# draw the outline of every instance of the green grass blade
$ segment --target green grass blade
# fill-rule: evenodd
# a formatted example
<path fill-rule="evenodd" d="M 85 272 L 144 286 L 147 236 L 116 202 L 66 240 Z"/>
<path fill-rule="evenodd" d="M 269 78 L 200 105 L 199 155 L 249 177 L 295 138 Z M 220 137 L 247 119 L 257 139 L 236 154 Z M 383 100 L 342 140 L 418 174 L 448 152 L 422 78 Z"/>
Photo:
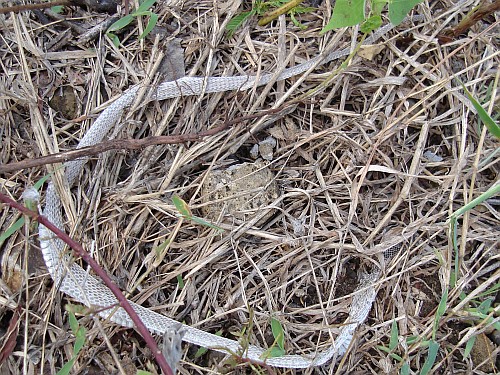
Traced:
<path fill-rule="evenodd" d="M 181 274 L 177 275 L 177 280 L 179 288 L 179 289 L 183 289 L 185 284 L 184 285 L 184 281 Z"/>
<path fill-rule="evenodd" d="M 484 314 L 488 314 L 488 310 L 489 310 L 492 304 L 493 300 L 494 299 L 486 299 L 477 307 L 478 311 Z"/>
<path fill-rule="evenodd" d="M 457 217 L 470 210 L 483 202 L 488 199 L 500 193 L 500 183 L 495 184 L 491 187 L 485 192 L 470 202 L 468 204 L 457 210 L 451 215 L 453 217 Z"/>
<path fill-rule="evenodd" d="M 76 357 L 74 357 L 63 366 L 57 373 L 57 375 L 69 375 L 76 359 Z"/>
<path fill-rule="evenodd" d="M 111 39 L 111 40 L 114 46 L 118 48 L 120 44 L 120 41 L 117 35 L 116 35 L 113 33 L 109 32 L 105 34 Z"/>
<path fill-rule="evenodd" d="M 485 125 L 490 132 L 498 139 L 500 139 L 500 127 L 486 111 L 480 104 L 472 95 L 461 81 L 460 83 L 462 86 L 464 91 L 476 110 L 481 120 Z"/>
<path fill-rule="evenodd" d="M 471 351 L 473 347 L 476 340 L 477 336 L 474 336 L 470 338 L 466 344 L 466 346 L 463 354 L 463 358 L 464 360 L 469 357 Z"/>
<path fill-rule="evenodd" d="M 436 312 L 433 330 L 433 340 L 435 340 L 436 333 L 439 327 L 439 322 L 442 316 L 445 314 L 447 307 L 448 289 L 445 289 L 443 293 L 439 304 Z"/>
<path fill-rule="evenodd" d="M 390 353 L 390 357 L 398 361 L 398 362 L 402 362 L 403 360 L 403 358 L 397 354 L 395 353 Z"/>
<path fill-rule="evenodd" d="M 484 292 L 477 295 L 478 298 L 484 297 L 490 295 L 497 293 L 498 290 L 500 290 L 500 283 L 496 283 L 496 284 L 492 286 L 492 287 L 488 289 Z"/>
<path fill-rule="evenodd" d="M 173 203 L 181 215 L 189 219 L 193 216 L 192 215 L 190 209 L 188 205 L 183 199 L 176 195 L 175 194 L 172 198 Z"/>
<path fill-rule="evenodd" d="M 75 333 L 78 329 L 78 322 L 74 313 L 70 312 L 69 315 L 69 322 L 71 330 Z"/>
<path fill-rule="evenodd" d="M 158 20 L 158 14 L 152 13 L 150 11 L 150 17 L 146 27 L 141 35 L 140 35 L 139 39 L 141 39 L 147 36 L 152 30 L 156 25 Z"/>
<path fill-rule="evenodd" d="M 377 345 L 377 348 L 382 351 L 388 354 L 392 351 L 387 347 L 381 345 Z"/>
<path fill-rule="evenodd" d="M 57 373 L 57 375 L 69 375 L 73 367 L 78 354 L 83 347 L 85 343 L 86 333 L 86 329 L 80 326 L 77 319 L 73 312 L 69 312 L 69 321 L 70 327 L 73 332 L 75 336 L 75 343 L 73 349 L 73 357 L 66 363 L 64 365 Z"/>
<path fill-rule="evenodd" d="M 4 242 L 12 235 L 17 231 L 21 229 L 24 225 L 25 221 L 24 217 L 21 217 L 13 224 L 2 233 L 0 235 L 0 248 Z"/>
<path fill-rule="evenodd" d="M 134 14 L 137 12 L 141 12 L 146 11 L 155 4 L 156 0 L 144 0 L 146 1 L 142 2 L 135 12 L 132 14 Z"/>
<path fill-rule="evenodd" d="M 224 229 L 216 225 L 206 221 L 203 219 L 196 216 L 191 216 L 189 219 L 196 223 L 210 228 L 215 229 L 221 232 L 224 232 Z"/>
<path fill-rule="evenodd" d="M 428 356 L 425 361 L 420 373 L 420 375 L 427 375 L 430 371 L 435 362 L 439 348 L 439 344 L 435 341 L 431 340 L 429 344 L 428 352 Z"/>
<path fill-rule="evenodd" d="M 398 338 L 399 334 L 398 330 L 398 326 L 395 319 L 394 319 L 391 326 L 391 333 L 389 345 L 389 349 L 392 351 L 397 347 L 398 343 Z"/>
<path fill-rule="evenodd" d="M 285 352 L 282 348 L 275 346 L 268 351 L 268 355 L 264 358 L 271 358 L 282 357 L 284 354 L 285 356 Z"/>
<path fill-rule="evenodd" d="M 131 14 L 128 15 L 123 17 L 115 22 L 107 29 L 107 34 L 112 33 L 120 30 L 124 28 L 130 24 L 133 20 L 134 18 L 135 17 Z"/>
<path fill-rule="evenodd" d="M 280 349 L 284 350 L 284 331 L 282 326 L 279 320 L 273 317 L 271 319 L 271 327 L 273 335 L 277 344 Z"/>
<path fill-rule="evenodd" d="M 164 251 L 171 242 L 170 239 L 166 239 L 166 240 L 162 242 L 159 246 L 154 249 L 156 256 L 161 256 L 161 253 L 162 255 Z"/>

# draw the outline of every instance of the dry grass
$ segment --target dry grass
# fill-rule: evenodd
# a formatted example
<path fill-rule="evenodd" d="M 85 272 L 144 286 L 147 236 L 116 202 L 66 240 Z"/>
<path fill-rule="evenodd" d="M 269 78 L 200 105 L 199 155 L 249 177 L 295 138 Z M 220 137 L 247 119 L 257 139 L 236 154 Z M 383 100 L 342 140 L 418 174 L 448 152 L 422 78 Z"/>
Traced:
<path fill-rule="evenodd" d="M 395 236 L 405 236 L 404 251 L 387 267 L 379 285 L 378 299 L 341 365 L 330 365 L 305 373 L 398 373 L 398 362 L 376 347 L 388 344 L 392 320 L 396 318 L 402 343 L 395 352 L 409 358 L 412 369 L 421 369 L 428 351 L 417 345 L 404 346 L 404 339 L 414 334 L 422 340 L 430 339 L 435 311 L 455 263 L 449 235 L 448 215 L 499 181 L 498 141 L 482 128 L 454 78 L 458 76 L 481 102 L 493 98 L 488 106 L 498 112 L 498 22 L 494 15 L 476 25 L 465 37 L 442 47 L 436 43 L 436 35 L 462 18 L 475 2 L 456 7 L 447 0 L 417 7 L 427 20 L 416 25 L 404 24 L 385 38 L 384 48 L 372 61 L 358 58 L 324 90 L 301 102 L 291 112 L 275 117 L 271 124 L 264 119 L 242 124 L 201 142 L 183 145 L 151 147 L 141 152 L 110 152 L 93 159 L 64 202 L 68 231 L 89 249 L 120 285 L 135 301 L 188 324 L 229 337 L 247 327 L 250 310 L 254 315 L 249 341 L 262 346 L 271 346 L 270 316 L 278 317 L 285 329 L 287 352 L 305 353 L 328 346 L 347 316 L 359 271 L 377 264 Z M 273 72 L 309 59 L 335 42 L 339 49 L 352 42 L 349 32 L 317 36 L 329 13 L 326 5 L 301 19 L 308 28 L 301 32 L 284 16 L 268 27 L 259 28 L 253 21 L 227 40 L 224 25 L 239 8 L 239 2 L 218 3 L 191 0 L 157 7 L 161 24 L 175 30 L 162 39 L 137 41 L 138 31 L 130 29 L 123 37 L 124 46 L 116 50 L 104 36 L 92 45 L 80 46 L 65 26 L 55 23 L 42 25 L 32 13 L 1 16 L 0 62 L 1 162 L 6 163 L 73 148 L 108 100 L 114 98 L 131 85 L 145 81 L 151 86 L 160 80 L 158 66 L 167 40 L 181 38 L 187 74 L 216 76 Z M 64 309 L 69 300 L 56 291 L 41 260 L 34 231 L 18 231 L 2 246 L 2 328 L 7 325 L 13 306 L 20 304 L 24 311 L 16 350 L 2 367 L 8 373 L 27 371 L 53 373 L 71 358 L 73 340 Z M 435 373 L 493 372 L 491 360 L 481 367 L 477 357 L 462 359 L 466 338 L 479 333 L 480 340 L 490 340 L 492 326 L 467 316 L 466 308 L 486 298 L 475 294 L 499 285 L 499 227 L 498 200 L 493 199 L 465 214 L 459 225 L 460 272 L 456 286 L 449 290 L 448 308 L 435 338 L 442 345 L 436 361 Z M 271 165 L 282 191 L 273 218 L 259 229 L 225 223 L 225 234 L 178 219 L 171 200 L 172 193 L 179 194 L 197 213 L 202 203 L 200 186 L 208 171 L 233 159 L 246 160 L 253 144 L 282 129 Z M 245 92 L 230 92 L 135 105 L 116 131 L 119 138 L 198 132 L 231 119 L 276 107 L 312 89 L 325 80 L 339 62 L 334 62 L 303 76 Z M 89 329 L 87 345 L 76 363 L 75 373 L 135 373 L 136 369 L 152 369 L 152 357 L 136 332 L 83 316 L 81 323 Z M 250 365 L 224 365 L 220 354 L 210 352 L 195 359 L 196 347 L 186 347 L 180 373 L 247 373 Z M 53 167 L 20 171 L 0 177 L 1 191 L 16 197 Z M 76 96 L 76 121 L 67 120 L 49 106 L 49 99 L 66 85 Z M 85 28 L 102 18 L 74 8 L 71 12 Z M 4 232 L 19 216 L 4 207 L 0 217 L 0 227 Z M 172 241 L 160 262 L 155 256 L 155 249 L 168 239 Z M 24 267 L 9 275 L 15 261 Z M 186 284 L 181 290 L 176 280 L 180 274 Z M 430 152 L 440 158 L 431 161 L 423 152 Z M 461 291 L 472 298 L 460 301 Z M 277 369 L 276 373 L 296 373 Z M 60 36 L 62 42 L 51 48 Z"/>

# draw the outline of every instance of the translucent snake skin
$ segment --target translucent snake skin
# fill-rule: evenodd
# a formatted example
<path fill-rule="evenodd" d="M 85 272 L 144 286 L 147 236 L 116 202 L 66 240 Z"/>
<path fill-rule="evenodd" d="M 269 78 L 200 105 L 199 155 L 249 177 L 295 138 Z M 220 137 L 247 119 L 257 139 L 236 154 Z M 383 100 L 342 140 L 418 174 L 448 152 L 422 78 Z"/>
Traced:
<path fill-rule="evenodd" d="M 54 281 L 62 291 L 83 304 L 99 309 L 101 316 L 123 326 L 133 327 L 132 320 L 123 309 L 104 309 L 117 304 L 117 300 L 110 290 L 78 265 L 71 261 L 64 251 L 64 244 L 41 224 L 39 228 L 40 243 L 46 265 Z M 305 368 L 321 365 L 327 362 L 335 355 L 337 359 L 346 353 L 358 325 L 364 322 L 376 297 L 375 283 L 379 276 L 380 271 L 376 270 L 359 278 L 358 292 L 354 294 L 347 324 L 342 327 L 338 336 L 327 350 L 307 355 L 287 355 L 265 359 L 265 363 L 270 366 L 285 368 Z M 257 77 L 251 76 L 215 77 L 184 77 L 176 81 L 166 82 L 159 85 L 151 100 L 161 100 L 178 97 L 236 90 L 242 90 L 266 84 L 275 77 L 272 73 Z M 132 104 L 141 86 L 137 85 L 125 91 L 121 96 L 102 112 L 77 146 L 79 148 L 99 143 L 122 116 L 126 108 Z M 184 341 L 225 353 L 242 353 L 242 357 L 260 363 L 264 361 L 262 356 L 267 350 L 253 345 L 244 348 L 236 341 L 214 335 L 183 324 L 182 330 L 185 330 Z M 153 333 L 162 334 L 169 329 L 177 328 L 180 324 L 174 320 L 130 302 L 148 329 Z M 285 70 L 279 76 L 277 80 L 283 80 L 302 73 L 315 66 L 349 55 L 351 49 L 344 49 L 325 56 L 320 55 L 304 63 Z M 59 228 L 64 229 L 61 209 L 61 200 L 52 182 L 47 189 L 43 214 Z M 81 159 L 65 163 L 65 173 L 70 187 L 74 185 L 87 159 Z M 363 42 L 370 45 L 395 26 L 389 24 L 380 29 Z"/>

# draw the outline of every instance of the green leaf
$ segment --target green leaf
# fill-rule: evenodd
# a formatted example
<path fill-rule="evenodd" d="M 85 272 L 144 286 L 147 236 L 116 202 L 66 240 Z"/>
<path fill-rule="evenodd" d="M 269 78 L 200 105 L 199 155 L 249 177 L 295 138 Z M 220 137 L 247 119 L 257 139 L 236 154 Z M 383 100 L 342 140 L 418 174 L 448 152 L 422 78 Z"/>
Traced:
<path fill-rule="evenodd" d="M 2 233 L 0 235 L 0 248 L 4 242 L 12 235 L 23 227 L 25 222 L 24 216 L 20 218 L 13 224 Z"/>
<path fill-rule="evenodd" d="M 273 317 L 271 319 L 271 327 L 273 335 L 278 346 L 278 347 L 284 351 L 284 331 L 280 321 Z"/>
<path fill-rule="evenodd" d="M 130 14 L 123 17 L 115 22 L 107 29 L 107 33 L 109 34 L 122 29 L 129 25 L 133 20 L 134 19 L 134 15 Z"/>
<path fill-rule="evenodd" d="M 470 338 L 467 343 L 463 354 L 463 358 L 464 360 L 469 357 L 471 351 L 473 347 L 476 340 L 477 336 L 474 336 Z"/>
<path fill-rule="evenodd" d="M 171 242 L 171 240 L 170 239 L 166 239 L 166 240 L 159 245 L 159 246 L 154 249 L 157 256 L 161 256 L 161 255 L 166 248 Z"/>
<path fill-rule="evenodd" d="M 412 345 L 419 340 L 420 337 L 418 336 L 412 335 L 407 337 L 406 337 L 405 341 L 406 341 L 407 346 Z"/>
<path fill-rule="evenodd" d="M 74 314 L 87 315 L 93 312 L 91 310 L 89 307 L 83 305 L 67 304 L 64 307 L 67 312 Z"/>
<path fill-rule="evenodd" d="M 446 288 L 443 293 L 436 313 L 436 318 L 439 319 L 443 316 L 446 311 L 447 305 L 448 290 Z"/>
<path fill-rule="evenodd" d="M 43 185 L 52 175 L 52 173 L 49 173 L 36 182 L 33 187 L 37 190 L 39 190 Z M 59 169 L 64 167 L 60 166 L 62 167 L 56 168 Z"/>
<path fill-rule="evenodd" d="M 75 336 L 75 343 L 73 349 L 73 358 L 66 363 L 57 373 L 57 375 L 69 375 L 74 365 L 74 363 L 80 350 L 81 350 L 85 343 L 86 334 L 86 330 L 84 327 L 80 327 L 76 318 L 73 312 L 69 312 L 69 321 L 70 327 L 73 332 Z"/>
<path fill-rule="evenodd" d="M 116 35 L 112 33 L 107 33 L 108 37 L 112 40 L 113 45 L 118 48 L 120 45 L 120 41 L 117 35 Z"/>
<path fill-rule="evenodd" d="M 500 127 L 486 111 L 467 89 L 461 81 L 460 83 L 462 86 L 464 91 L 476 110 L 481 120 L 485 125 L 490 132 L 492 134 L 498 139 L 500 139 Z"/>
<path fill-rule="evenodd" d="M 69 375 L 72 368 L 76 359 L 76 357 L 74 357 L 63 366 L 57 373 L 57 375 Z"/>
<path fill-rule="evenodd" d="M 484 292 L 479 294 L 477 297 L 479 298 L 487 296 L 493 294 L 497 293 L 498 290 L 500 290 L 500 283 L 496 283 L 496 284 L 492 286 L 492 287 L 488 289 Z"/>
<path fill-rule="evenodd" d="M 313 12 L 317 9 L 313 7 L 307 7 L 299 5 L 298 5 L 289 12 L 291 14 L 295 13 L 296 14 L 300 14 Z"/>
<path fill-rule="evenodd" d="M 408 13 L 412 8 L 424 0 L 389 0 L 389 19 L 392 24 L 397 25 L 402 22 Z"/>
<path fill-rule="evenodd" d="M 137 371 L 136 375 L 154 375 L 151 372 L 143 370 L 137 370 Z"/>
<path fill-rule="evenodd" d="M 180 274 L 178 275 L 177 276 L 177 280 L 179 288 L 182 289 L 184 288 L 184 284 L 185 285 L 181 274 Z"/>
<path fill-rule="evenodd" d="M 238 28 L 251 16 L 255 14 L 255 10 L 250 10 L 252 11 L 243 12 L 237 15 L 231 19 L 228 23 L 226 27 L 226 31 L 227 30 L 229 35 L 227 36 L 231 37 Z"/>
<path fill-rule="evenodd" d="M 389 345 L 389 349 L 392 351 L 397 347 L 398 343 L 398 338 L 399 334 L 398 330 L 398 326 L 395 319 L 394 318 L 391 327 L 391 333 Z"/>
<path fill-rule="evenodd" d="M 405 363 L 401 368 L 400 373 L 400 375 L 409 375 L 410 373 L 410 367 L 409 363 Z"/>
<path fill-rule="evenodd" d="M 56 13 L 57 14 L 63 13 L 62 12 L 64 8 L 62 5 L 57 5 L 59 6 L 54 6 L 50 8 L 52 12 Z"/>
<path fill-rule="evenodd" d="M 146 1 L 142 2 L 135 12 L 131 13 L 134 14 L 140 12 L 146 11 L 155 4 L 156 0 L 144 0 Z"/>
<path fill-rule="evenodd" d="M 135 12 L 131 14 L 135 17 L 143 16 L 145 17 L 149 17 L 154 13 L 148 10 L 144 10 L 146 11 Z"/>
<path fill-rule="evenodd" d="M 382 24 L 382 19 L 380 15 L 373 15 L 364 21 L 360 29 L 363 33 L 367 34 L 379 28 Z"/>
<path fill-rule="evenodd" d="M 274 346 L 275 347 L 270 348 L 270 349 L 267 354 L 266 358 L 271 358 L 282 357 L 285 353 L 285 352 L 282 348 Z"/>
<path fill-rule="evenodd" d="M 392 351 L 389 348 L 381 345 L 377 345 L 377 348 L 386 353 L 388 354 Z"/>
<path fill-rule="evenodd" d="M 75 333 L 78 329 L 78 322 L 74 313 L 70 312 L 69 315 L 69 322 L 71 330 Z"/>
<path fill-rule="evenodd" d="M 215 229 L 221 232 L 224 232 L 224 229 L 216 225 L 206 221 L 203 219 L 196 216 L 193 216 L 189 217 L 189 219 L 198 224 Z"/>
<path fill-rule="evenodd" d="M 361 23 L 365 18 L 365 0 L 337 0 L 334 7 L 332 15 L 327 25 L 321 30 L 320 35 L 328 31 L 338 28 L 346 27 L 355 25 Z"/>
<path fill-rule="evenodd" d="M 374 15 L 381 15 L 381 13 L 383 9 L 388 2 L 390 0 L 372 0 L 371 2 L 372 12 L 370 12 Z"/>
<path fill-rule="evenodd" d="M 390 357 L 398 361 L 398 362 L 402 362 L 403 360 L 403 358 L 397 354 L 395 353 L 390 353 L 390 355 L 389 353 Z"/>
<path fill-rule="evenodd" d="M 146 27 L 141 35 L 140 35 L 139 39 L 141 39 L 145 37 L 150 33 L 157 23 L 158 19 L 158 14 L 152 13 L 151 14 L 149 20 Z"/>
<path fill-rule="evenodd" d="M 215 229 L 222 232 L 225 230 L 215 225 L 208 222 L 203 219 L 196 216 L 193 216 L 187 203 L 183 199 L 176 195 L 175 194 L 172 198 L 174 205 L 180 213 L 180 216 L 201 225 Z"/>
<path fill-rule="evenodd" d="M 172 198 L 172 200 L 174 205 L 180 213 L 183 216 L 189 219 L 191 219 L 192 215 L 190 209 L 188 205 L 183 199 L 176 195 L 175 194 Z"/>
<path fill-rule="evenodd" d="M 76 356 L 83 347 L 85 343 L 86 335 L 86 329 L 83 327 L 79 327 L 78 332 L 77 330 L 76 337 L 74 347 L 74 355 Z"/>
<path fill-rule="evenodd" d="M 477 307 L 478 311 L 486 315 L 492 304 L 493 300 L 494 299 L 486 299 Z"/>
<path fill-rule="evenodd" d="M 448 289 L 445 289 L 443 293 L 439 304 L 436 312 L 432 337 L 433 335 L 433 340 L 435 339 L 436 333 L 439 327 L 439 322 L 442 316 L 445 314 L 447 307 Z"/>
<path fill-rule="evenodd" d="M 69 319 L 70 327 L 73 332 L 75 336 L 75 342 L 73 350 L 73 355 L 76 357 L 79 352 L 85 343 L 86 331 L 85 327 L 81 327 L 78 322 L 73 312 L 69 312 Z"/>
<path fill-rule="evenodd" d="M 420 375 L 425 375 L 429 373 L 433 366 L 436 359 L 439 348 L 439 344 L 435 341 L 431 340 L 429 344 L 428 355 L 421 370 Z"/>
<path fill-rule="evenodd" d="M 208 351 L 208 349 L 204 347 L 200 347 L 195 354 L 195 358 L 199 358 L 200 357 Z M 220 330 L 215 333 L 216 336 L 221 336 L 222 334 L 222 330 Z"/>

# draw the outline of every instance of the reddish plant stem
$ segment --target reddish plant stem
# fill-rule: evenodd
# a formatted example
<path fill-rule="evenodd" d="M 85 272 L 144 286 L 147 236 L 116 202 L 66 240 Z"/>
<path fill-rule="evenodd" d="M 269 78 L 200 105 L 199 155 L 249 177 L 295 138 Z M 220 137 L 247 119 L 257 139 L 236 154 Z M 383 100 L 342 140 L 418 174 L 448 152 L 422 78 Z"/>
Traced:
<path fill-rule="evenodd" d="M 131 150 L 142 149 L 152 145 L 185 143 L 191 141 L 198 141 L 206 137 L 214 135 L 236 124 L 246 121 L 272 114 L 279 113 L 290 105 L 286 105 L 274 109 L 270 109 L 259 113 L 245 116 L 232 120 L 226 121 L 221 125 L 208 130 L 197 133 L 173 135 L 169 136 L 152 136 L 141 139 L 117 139 L 99 143 L 95 145 L 49 155 L 33 159 L 25 159 L 23 161 L 0 165 L 0 173 L 12 172 L 18 170 L 49 164 L 59 163 L 99 154 L 111 150 Z"/>
<path fill-rule="evenodd" d="M 165 358 L 157 345 L 151 334 L 141 320 L 121 291 L 113 282 L 106 272 L 100 266 L 83 248 L 80 244 L 75 241 L 68 235 L 53 224 L 45 217 L 29 209 L 13 200 L 0 192 L 0 201 L 30 217 L 31 219 L 35 220 L 53 232 L 59 238 L 72 248 L 76 254 L 89 264 L 96 273 L 108 287 L 117 298 L 121 307 L 126 311 L 134 323 L 137 329 L 152 352 L 157 362 L 165 375 L 174 375 Z"/>

